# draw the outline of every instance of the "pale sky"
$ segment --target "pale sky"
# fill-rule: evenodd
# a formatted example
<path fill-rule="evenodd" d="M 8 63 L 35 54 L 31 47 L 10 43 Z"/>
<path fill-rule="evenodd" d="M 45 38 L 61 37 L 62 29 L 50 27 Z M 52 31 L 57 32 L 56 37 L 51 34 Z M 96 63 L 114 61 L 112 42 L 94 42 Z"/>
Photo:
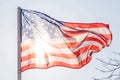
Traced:
<path fill-rule="evenodd" d="M 0 37 L 1 35 L 0 44 L 0 80 L 17 80 L 17 7 L 21 7 L 21 8 L 34 10 L 39 11 L 45 13 L 54 18 L 62 21 L 73 22 L 89 23 L 96 22 L 101 22 L 106 23 L 110 25 L 110 29 L 113 35 L 113 40 L 110 46 L 105 48 L 97 54 L 93 54 L 91 62 L 82 68 L 78 69 L 74 69 L 62 67 L 54 67 L 47 69 L 36 69 L 28 70 L 22 73 L 22 80 L 94 80 L 91 78 L 96 77 L 98 78 L 103 76 L 103 74 L 95 69 L 96 68 L 101 68 L 102 66 L 99 61 L 96 60 L 96 58 L 101 58 L 106 61 L 110 58 L 119 58 L 112 53 L 113 52 L 120 52 L 120 26 L 119 28 L 120 22 L 120 0 L 0 0 Z"/>

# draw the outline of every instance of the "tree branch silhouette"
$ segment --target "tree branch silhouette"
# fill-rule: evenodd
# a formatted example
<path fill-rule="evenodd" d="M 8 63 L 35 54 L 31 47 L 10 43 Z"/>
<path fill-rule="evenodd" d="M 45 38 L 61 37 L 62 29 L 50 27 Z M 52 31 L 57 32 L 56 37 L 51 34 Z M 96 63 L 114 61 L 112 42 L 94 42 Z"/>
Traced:
<path fill-rule="evenodd" d="M 101 59 L 97 59 L 98 61 L 102 63 L 103 67 L 102 69 L 96 68 L 96 69 L 104 74 L 107 74 L 103 77 L 98 79 L 96 78 L 92 78 L 95 80 L 120 80 L 120 58 L 118 59 L 114 59 L 110 58 L 108 62 Z M 112 53 L 114 53 L 120 57 L 120 53 L 114 52 Z"/>

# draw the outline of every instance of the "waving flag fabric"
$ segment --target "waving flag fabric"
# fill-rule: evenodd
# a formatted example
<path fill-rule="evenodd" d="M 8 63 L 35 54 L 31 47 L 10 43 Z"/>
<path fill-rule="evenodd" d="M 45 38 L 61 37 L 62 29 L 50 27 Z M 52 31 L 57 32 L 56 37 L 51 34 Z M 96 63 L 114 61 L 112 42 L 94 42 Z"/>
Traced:
<path fill-rule="evenodd" d="M 24 71 L 28 69 L 36 68 L 40 69 L 44 69 L 55 66 L 62 66 L 76 69 L 79 68 L 80 68 L 87 64 L 91 60 L 93 52 L 94 53 L 99 52 L 103 48 L 110 45 L 112 38 L 112 36 L 109 29 L 109 25 L 108 24 L 100 23 L 76 23 L 59 21 L 43 13 L 31 10 L 28 10 L 22 9 L 21 14 L 22 25 L 20 29 L 21 29 L 21 44 L 20 48 L 21 56 L 21 71 Z"/>

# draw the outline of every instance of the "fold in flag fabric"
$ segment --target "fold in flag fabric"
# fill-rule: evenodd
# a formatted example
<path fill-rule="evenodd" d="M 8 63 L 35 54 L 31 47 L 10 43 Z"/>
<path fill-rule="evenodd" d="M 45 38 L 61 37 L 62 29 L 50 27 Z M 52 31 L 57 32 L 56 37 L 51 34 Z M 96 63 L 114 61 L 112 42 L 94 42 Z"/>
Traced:
<path fill-rule="evenodd" d="M 92 54 L 98 52 L 104 48 L 105 47 L 110 45 L 112 39 L 112 35 L 109 29 L 109 25 L 108 24 L 100 23 L 81 23 L 67 22 L 59 21 L 43 13 L 31 10 L 29 10 L 21 9 L 21 22 L 22 26 L 20 28 L 20 38 L 21 36 L 20 50 L 21 58 L 20 56 L 21 62 L 21 72 L 22 72 L 28 69 L 34 69 L 32 68 L 42 69 L 46 69 L 50 67 L 57 66 L 69 67 L 70 68 L 77 69 L 82 67 L 88 63 L 89 63 L 92 57 Z"/>

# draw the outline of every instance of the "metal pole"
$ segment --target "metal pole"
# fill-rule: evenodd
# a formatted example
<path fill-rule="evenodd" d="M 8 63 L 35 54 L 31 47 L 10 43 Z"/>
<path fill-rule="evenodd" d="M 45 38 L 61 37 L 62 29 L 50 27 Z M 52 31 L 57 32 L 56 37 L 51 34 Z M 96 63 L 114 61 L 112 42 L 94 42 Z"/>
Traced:
<path fill-rule="evenodd" d="M 20 49 L 21 35 L 21 8 L 19 6 L 17 9 L 17 25 L 18 23 L 17 32 L 17 42 L 18 40 L 17 44 L 18 52 L 17 57 L 18 59 L 17 64 L 18 62 L 17 67 L 18 65 L 17 72 L 17 80 L 21 80 L 21 70 L 20 72 L 21 65 L 20 58 L 21 56 Z"/>

